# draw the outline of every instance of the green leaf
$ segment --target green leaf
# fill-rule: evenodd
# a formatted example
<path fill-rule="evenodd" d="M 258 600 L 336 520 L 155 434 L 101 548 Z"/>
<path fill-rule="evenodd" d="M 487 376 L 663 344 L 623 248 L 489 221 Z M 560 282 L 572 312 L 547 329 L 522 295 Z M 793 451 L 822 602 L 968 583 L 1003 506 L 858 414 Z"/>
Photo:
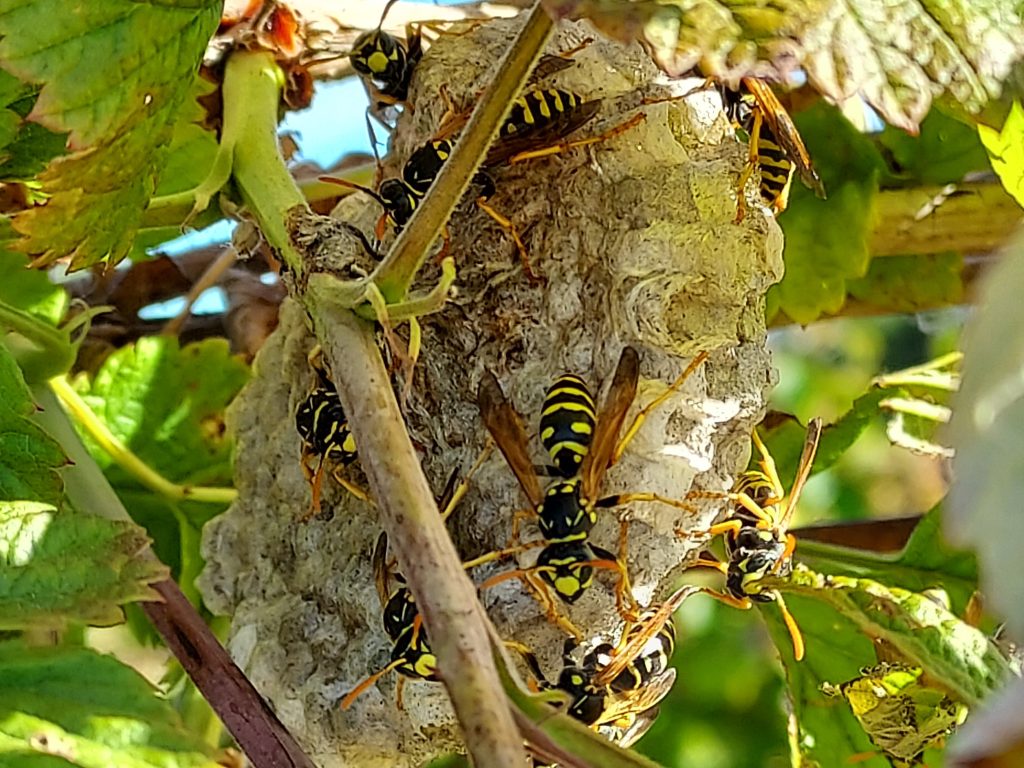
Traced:
<path fill-rule="evenodd" d="M 69 300 L 67 292 L 61 287 L 52 283 L 46 273 L 29 269 L 28 261 L 24 255 L 11 252 L 0 246 L 0 302 L 22 310 L 50 324 L 56 326 L 64 316 Z"/>
<path fill-rule="evenodd" d="M 951 546 L 941 532 L 941 510 L 938 506 L 923 516 L 901 552 L 895 555 L 888 555 L 856 550 L 810 541 L 801 541 L 797 548 L 799 561 L 818 571 L 864 577 L 887 583 L 895 583 L 916 593 L 932 589 L 941 589 L 948 595 L 954 612 L 962 613 L 978 586 L 978 566 L 974 553 Z"/>
<path fill-rule="evenodd" d="M 872 580 L 818 573 L 799 563 L 789 578 L 767 578 L 761 583 L 763 587 L 812 598 L 830 607 L 855 624 L 861 633 L 876 641 L 882 641 L 904 662 L 922 667 L 929 677 L 965 704 L 974 705 L 999 688 L 1012 674 L 1006 658 L 988 637 L 927 596 Z"/>
<path fill-rule="evenodd" d="M 35 412 L 35 406 L 17 365 L 7 348 L 0 344 L 0 500 L 10 501 L 27 500 L 59 505 L 62 497 L 63 483 L 57 470 L 67 464 L 67 459 L 59 444 L 28 417 Z"/>
<path fill-rule="evenodd" d="M 75 388 L 112 432 L 142 460 L 162 475 L 175 482 L 199 485 L 230 484 L 232 477 L 230 461 L 231 445 L 224 431 L 223 412 L 248 378 L 248 368 L 241 359 L 230 354 L 226 340 L 212 339 L 181 347 L 173 337 L 148 337 L 116 352 L 106 360 L 91 382 L 82 376 L 74 382 Z M 102 452 L 94 449 L 93 454 L 114 486 L 139 487 Z"/>
<path fill-rule="evenodd" d="M 999 177 L 1005 189 L 1020 205 L 1024 206 L 1024 109 L 1019 102 L 1014 102 L 1001 131 L 997 131 L 985 125 L 978 125 L 978 132 L 981 140 L 989 155 L 993 168 Z"/>
<path fill-rule="evenodd" d="M 860 94 L 890 124 L 914 133 L 936 97 L 943 93 L 972 114 L 1000 95 L 1003 81 L 1024 48 L 1024 31 L 1019 4 L 1012 0 L 903 0 L 894 3 L 875 0 L 848 0 L 807 23 L 801 34 L 805 48 L 803 62 L 808 78 L 817 90 L 839 103 Z"/>
<path fill-rule="evenodd" d="M 866 273 L 870 259 L 868 242 L 874 196 L 877 190 L 882 161 L 874 145 L 851 125 L 834 107 L 819 103 L 811 109 L 798 115 L 796 121 L 828 193 L 828 200 L 819 200 L 798 181 L 792 184 L 790 207 L 778 218 L 786 237 L 784 256 L 786 271 L 783 280 L 769 291 L 770 319 L 779 309 L 795 322 L 806 324 L 818 318 L 822 313 L 837 313 L 846 299 L 848 279 L 860 277 Z"/>
<path fill-rule="evenodd" d="M 70 621 L 106 626 L 118 623 L 124 618 L 119 606 L 132 601 L 157 599 L 149 584 L 168 578 L 168 569 L 150 556 L 142 556 L 150 542 L 143 529 L 133 523 L 56 510 L 52 505 L 26 502 L 0 502 L 0 629 L 16 629 L 63 626 Z"/>
<path fill-rule="evenodd" d="M 946 508 L 946 527 L 954 541 L 977 551 L 982 573 L 982 589 L 996 611 L 1002 615 L 1012 636 L 1024 638 L 1024 564 L 1019 545 L 1022 539 L 1020 503 L 1024 495 L 1024 446 L 1020 438 L 1024 425 L 1024 304 L 1020 299 L 1024 288 L 1024 238 L 1018 236 L 991 270 L 979 292 L 978 308 L 964 334 L 963 383 L 953 402 L 950 437 L 956 451 L 953 483 Z"/>
<path fill-rule="evenodd" d="M 69 764 L 86 768 L 108 768 L 113 765 L 129 768 L 218 768 L 209 748 L 186 730 L 175 712 L 138 673 L 111 657 L 80 648 L 33 648 L 17 642 L 0 644 L 0 764 L 8 765 L 8 755 L 15 755 L 14 765 L 44 766 L 52 763 L 24 760 L 32 753 L 42 758 L 49 752 L 67 759 Z"/>
<path fill-rule="evenodd" d="M 860 96 L 891 124 L 913 133 L 937 96 L 973 114 L 1001 93 L 1002 83 L 1024 50 L 1024 31 L 1019 4 L 1012 0 L 847 0 L 843 3 L 820 0 L 776 0 L 770 3 L 741 0 L 662 0 L 658 2 L 634 2 L 630 0 L 543 0 L 554 17 L 588 18 L 607 34 L 623 41 L 643 40 L 661 67 L 674 76 L 680 76 L 699 64 L 704 75 L 735 77 L 772 71 L 760 62 L 774 64 L 778 73 L 792 72 L 794 60 L 800 64 L 816 89 L 836 104 Z"/>
<path fill-rule="evenodd" d="M 913 313 L 923 310 L 957 305 L 963 302 L 963 284 L 961 276 L 963 261 L 961 254 L 948 252 L 936 254 L 885 257 L 871 260 L 867 275 L 847 281 L 848 294 L 879 313 Z"/>
<path fill-rule="evenodd" d="M 944 184 L 961 181 L 969 172 L 989 170 L 988 157 L 974 127 L 933 108 L 921 124 L 919 135 L 915 136 L 888 125 L 878 137 L 879 143 L 888 150 L 896 167 L 896 179 L 923 184 Z"/>
<path fill-rule="evenodd" d="M 795 662 L 789 634 L 784 625 L 777 604 L 764 604 L 760 611 L 765 618 L 772 638 L 783 661 L 793 713 L 798 729 L 798 743 L 801 755 L 823 766 L 846 766 L 852 756 L 873 753 L 874 747 L 848 708 L 824 696 L 821 691 L 821 683 L 852 678 L 862 666 L 874 663 L 875 656 L 870 640 L 860 633 L 853 623 L 830 608 L 805 598 L 787 596 L 787 604 L 800 627 L 806 646 L 804 661 Z M 873 768 L 888 768 L 888 762 L 879 755 L 857 764 Z"/>
<path fill-rule="evenodd" d="M 64 152 L 66 135 L 50 131 L 42 126 L 25 120 L 38 93 L 38 88 L 23 83 L 0 68 L 0 180 L 28 179 L 41 171 L 49 160 Z"/>
<path fill-rule="evenodd" d="M 22 212 L 15 218 L 15 228 L 26 237 L 17 245 L 43 265 L 68 256 L 75 270 L 104 260 L 114 263 L 128 253 L 143 211 L 154 190 L 179 109 L 190 90 L 203 50 L 219 19 L 221 3 L 210 0 L 158 4 L 113 0 L 70 7 L 61 0 L 11 0 L 0 14 L 0 65 L 23 81 L 43 84 L 29 118 L 56 132 L 67 132 L 71 155 L 53 160 L 39 178 L 50 197 L 46 205 Z"/>

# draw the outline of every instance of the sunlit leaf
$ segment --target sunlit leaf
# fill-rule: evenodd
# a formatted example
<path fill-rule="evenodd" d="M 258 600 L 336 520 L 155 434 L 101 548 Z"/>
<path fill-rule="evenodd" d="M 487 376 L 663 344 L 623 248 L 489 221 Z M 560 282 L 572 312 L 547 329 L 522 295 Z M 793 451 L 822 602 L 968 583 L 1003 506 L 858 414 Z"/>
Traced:
<path fill-rule="evenodd" d="M 148 465 L 170 480 L 197 485 L 231 484 L 230 444 L 224 430 L 223 411 L 248 378 L 248 368 L 240 358 L 231 355 L 225 340 L 213 339 L 181 347 L 176 339 L 168 337 L 147 337 L 110 355 L 91 382 L 84 377 L 75 380 L 75 387 L 108 428 Z M 92 453 L 115 487 L 139 488 L 104 452 L 97 450 Z"/>
<path fill-rule="evenodd" d="M 1024 615 L 1019 608 L 1024 602 L 1024 559 L 1020 555 L 1019 541 L 1024 540 L 1020 502 L 1024 495 L 1024 446 L 1020 438 L 1024 424 L 1024 303 L 1020 300 L 1024 289 L 1024 239 L 1018 236 L 986 278 L 979 294 L 978 308 L 965 332 L 962 387 L 955 398 L 950 433 L 956 453 L 953 484 L 946 507 L 946 528 L 955 541 L 976 549 L 981 566 L 983 592 L 1007 623 L 1011 636 L 1024 637 Z"/>
<path fill-rule="evenodd" d="M 974 127 L 951 117 L 940 110 L 932 108 L 921 124 L 919 135 L 913 136 L 898 128 L 887 126 L 878 138 L 879 143 L 889 151 L 894 165 L 894 174 L 898 180 L 918 182 L 922 184 L 944 184 L 960 181 L 970 172 L 987 170 L 989 166 L 988 157 Z"/>
<path fill-rule="evenodd" d="M 113 658 L 80 648 L 34 648 L 15 641 L 0 645 L 0 764 L 43 766 L 46 762 L 21 762 L 28 754 L 46 758 L 47 752 L 81 768 L 108 768 L 112 766 L 132 766 L 136 768 L 218 768 L 206 745 L 186 729 L 178 715 L 137 672 Z M 13 762 L 8 762 L 8 755 L 15 755 Z"/>
<path fill-rule="evenodd" d="M 11 252 L 0 245 L 0 302 L 22 310 L 44 321 L 56 326 L 63 317 L 69 301 L 67 291 L 59 285 L 54 284 L 44 272 L 29 269 L 27 259 L 24 255 Z"/>
<path fill-rule="evenodd" d="M 972 114 L 1000 95 L 1002 82 L 1024 50 L 1024 30 L 1018 5 L 1011 0 L 787 0 L 766 3 L 755 0 L 673 0 L 669 2 L 630 2 L 626 0 L 545 0 L 544 4 L 554 16 L 587 17 L 609 35 L 623 41 L 643 40 L 668 74 L 679 76 L 699 64 L 706 75 L 739 76 L 781 76 L 801 66 L 816 89 L 837 104 L 858 96 L 875 108 L 890 124 L 914 132 L 935 99 L 940 96 Z"/>
<path fill-rule="evenodd" d="M 59 0 L 10 0 L 0 14 L 0 65 L 23 81 L 43 84 L 29 118 L 54 131 L 67 133 L 73 154 L 53 160 L 39 178 L 50 197 L 46 205 L 22 212 L 15 218 L 15 228 L 26 237 L 16 246 L 44 265 L 67 256 L 76 269 L 104 260 L 115 262 L 128 253 L 143 210 L 154 190 L 176 116 L 191 87 L 202 52 L 218 21 L 220 2 L 139 3 L 125 0 L 69 5 Z"/>
<path fill-rule="evenodd" d="M 53 506 L 32 502 L 0 502 L 0 629 L 22 629 L 32 627 L 61 627 L 70 621 L 106 626 L 120 622 L 123 617 L 119 606 L 135 600 L 155 599 L 156 593 L 148 586 L 169 576 L 166 567 L 144 553 L 149 542 L 144 530 L 134 523 L 57 510 Z"/>
<path fill-rule="evenodd" d="M 850 296 L 859 300 L 863 306 L 874 309 L 879 313 L 912 313 L 923 310 L 957 305 L 963 301 L 963 285 L 961 274 L 963 259 L 959 253 L 942 253 L 908 256 L 895 256 L 873 259 L 865 276 L 847 281 L 847 290 Z"/>
<path fill-rule="evenodd" d="M 799 183 L 792 183 L 790 207 L 778 218 L 786 237 L 784 256 L 786 271 L 783 280 L 769 291 L 769 305 L 783 312 L 795 322 L 806 324 L 818 318 L 822 313 L 837 313 L 845 301 L 848 279 L 860 277 L 866 273 L 870 259 L 868 241 L 874 199 L 882 163 L 876 148 L 833 107 L 818 103 L 811 109 L 799 114 L 796 121 L 828 193 L 828 199 L 820 200 Z"/>
<path fill-rule="evenodd" d="M 989 155 L 993 168 L 999 177 L 1004 188 L 1024 207 L 1024 137 L 1024 109 L 1019 102 L 1014 102 L 1001 131 L 997 131 L 985 125 L 978 125 L 978 133 Z"/>
<path fill-rule="evenodd" d="M 943 93 L 972 113 L 978 111 L 990 99 L 1000 95 L 1002 81 L 1024 49 L 1024 29 L 1018 4 L 1010 0 L 851 0 L 833 3 L 828 12 L 810 21 L 801 36 L 805 48 L 803 61 L 809 80 L 819 91 L 840 102 L 859 94 L 891 124 L 913 132 L 927 113 L 934 98 Z"/>
<path fill-rule="evenodd" d="M 0 500 L 12 501 L 27 500 L 59 505 L 62 497 L 63 483 L 57 470 L 67 464 L 67 458 L 57 442 L 28 417 L 35 411 L 35 407 L 18 367 L 7 348 L 0 344 Z"/>

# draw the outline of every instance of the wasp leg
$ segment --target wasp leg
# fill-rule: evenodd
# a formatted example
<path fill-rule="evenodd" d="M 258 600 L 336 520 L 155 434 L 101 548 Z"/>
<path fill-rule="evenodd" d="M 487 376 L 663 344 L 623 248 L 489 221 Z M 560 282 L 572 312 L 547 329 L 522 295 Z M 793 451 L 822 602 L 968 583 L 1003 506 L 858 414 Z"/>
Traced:
<path fill-rule="evenodd" d="M 596 136 L 571 141 L 567 141 L 534 150 L 521 152 L 509 158 L 508 163 L 513 164 L 548 156 L 567 153 L 573 149 L 603 142 L 611 139 L 627 131 L 645 120 L 647 115 L 641 112 L 623 122 Z"/>
<path fill-rule="evenodd" d="M 369 497 L 367 490 L 349 480 L 341 475 L 343 467 L 335 467 L 331 473 L 333 479 L 344 489 L 357 498 L 373 506 L 374 502 Z"/>
<path fill-rule="evenodd" d="M 637 623 L 640 613 L 640 607 L 633 595 L 626 562 L 627 552 L 628 521 L 620 521 L 619 544 L 619 553 L 617 557 L 610 552 L 591 544 L 592 551 L 601 558 L 585 563 L 592 567 L 618 571 L 618 576 L 614 590 L 617 609 L 620 615 L 627 624 Z"/>
<path fill-rule="evenodd" d="M 759 463 L 764 473 L 770 481 L 773 491 L 773 498 L 768 500 L 765 506 L 769 506 L 781 502 L 785 495 L 785 491 L 780 480 L 775 462 L 755 429 L 752 433 L 752 441 L 759 452 L 761 457 Z"/>
<path fill-rule="evenodd" d="M 531 549 L 544 546 L 549 543 L 542 539 L 533 541 L 486 553 L 470 560 L 464 561 L 462 565 L 464 569 L 469 569 L 513 555 Z M 492 585 L 489 580 L 480 586 L 481 589 Z"/>
<path fill-rule="evenodd" d="M 685 502 L 648 492 L 638 492 L 636 493 L 623 493 L 602 498 L 595 502 L 595 506 L 601 508 L 608 508 L 615 507 L 638 501 L 660 502 L 691 513 L 697 511 L 696 507 Z"/>
<path fill-rule="evenodd" d="M 318 458 L 317 467 L 315 471 L 310 468 L 308 463 L 309 455 L 304 446 L 302 458 L 300 460 L 302 469 L 305 477 L 310 486 L 312 498 L 310 508 L 299 518 L 299 522 L 303 523 L 307 522 L 318 514 L 320 510 L 320 502 L 325 459 L 324 455 Z"/>
<path fill-rule="evenodd" d="M 523 270 L 529 282 L 533 285 L 539 285 L 544 282 L 544 278 L 536 273 L 531 265 L 528 252 L 517 230 L 511 220 L 498 212 L 486 202 L 486 198 L 481 197 L 476 200 L 476 205 L 495 221 L 498 225 L 505 229 L 514 242 Z"/>
<path fill-rule="evenodd" d="M 396 708 L 400 711 L 404 711 L 404 701 L 403 696 L 405 681 L 404 677 L 400 676 L 397 683 L 395 692 L 396 698 Z"/>
<path fill-rule="evenodd" d="M 753 112 L 753 123 L 749 132 L 748 160 L 737 182 L 737 211 L 733 222 L 738 225 L 745 217 L 747 208 L 746 203 L 745 188 L 754 171 L 759 168 L 758 149 L 760 132 L 763 118 L 760 110 L 756 108 Z"/>
<path fill-rule="evenodd" d="M 479 456 L 469 470 L 450 494 L 442 494 L 443 507 L 440 511 L 441 520 L 446 522 L 468 491 L 471 479 L 489 456 L 494 446 L 493 440 L 489 437 Z M 453 480 L 457 473 L 453 473 Z"/>
<path fill-rule="evenodd" d="M 396 659 L 383 668 L 364 679 L 353 688 L 341 701 L 340 705 L 343 710 L 348 710 L 357 698 L 386 674 L 399 667 L 404 661 L 404 659 Z"/>
<path fill-rule="evenodd" d="M 482 591 L 503 582 L 513 579 L 519 579 L 535 599 L 542 605 L 546 619 L 581 641 L 583 636 L 579 629 L 566 617 L 559 612 L 556 604 L 545 584 L 538 579 L 537 574 L 539 569 L 535 567 L 521 569 L 516 569 L 497 574 L 479 585 L 478 591 Z M 536 545 L 547 544 L 541 541 L 530 543 Z"/>
<path fill-rule="evenodd" d="M 674 394 L 693 373 L 708 357 L 707 352 L 701 352 L 694 358 L 682 373 L 664 392 L 649 403 L 637 413 L 632 422 L 617 444 L 611 460 L 612 465 L 618 462 L 626 448 L 635 436 L 650 413 Z"/>

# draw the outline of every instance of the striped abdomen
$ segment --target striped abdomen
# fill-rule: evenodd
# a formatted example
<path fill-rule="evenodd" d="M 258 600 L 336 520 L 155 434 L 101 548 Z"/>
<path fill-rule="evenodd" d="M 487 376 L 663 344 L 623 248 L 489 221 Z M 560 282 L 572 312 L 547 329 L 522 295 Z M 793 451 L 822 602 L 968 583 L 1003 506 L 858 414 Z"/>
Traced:
<path fill-rule="evenodd" d="M 540 435 L 543 446 L 547 450 L 558 473 L 567 478 L 573 477 L 578 472 L 592 440 L 596 416 L 594 400 L 585 382 L 578 375 L 566 374 L 559 377 L 546 393 L 540 423 Z"/>
<path fill-rule="evenodd" d="M 508 116 L 500 129 L 500 136 L 505 137 L 540 130 L 569 114 L 583 102 L 577 94 L 559 89 L 551 88 L 544 89 L 534 88 L 515 100 Z"/>
<path fill-rule="evenodd" d="M 760 173 L 760 194 L 766 205 L 776 210 L 784 210 L 788 197 L 788 189 L 793 175 L 794 167 L 787 152 L 778 142 L 777 138 L 766 121 L 762 121 L 757 139 L 757 160 Z"/>
<path fill-rule="evenodd" d="M 346 418 L 336 391 L 320 387 L 312 392 L 300 405 L 296 413 L 296 427 L 301 437 L 313 454 L 344 465 L 348 465 L 358 459 L 355 442 L 348 427 Z"/>

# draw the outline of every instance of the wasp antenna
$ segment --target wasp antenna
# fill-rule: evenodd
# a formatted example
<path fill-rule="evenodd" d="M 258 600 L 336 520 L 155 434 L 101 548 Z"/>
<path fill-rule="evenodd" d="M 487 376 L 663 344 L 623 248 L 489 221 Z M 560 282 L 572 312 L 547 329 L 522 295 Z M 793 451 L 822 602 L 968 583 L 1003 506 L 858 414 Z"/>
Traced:
<path fill-rule="evenodd" d="M 319 176 L 318 180 L 363 192 L 370 196 L 381 205 L 385 206 L 384 201 L 377 192 L 369 188 L 347 180 L 329 176 Z"/>

